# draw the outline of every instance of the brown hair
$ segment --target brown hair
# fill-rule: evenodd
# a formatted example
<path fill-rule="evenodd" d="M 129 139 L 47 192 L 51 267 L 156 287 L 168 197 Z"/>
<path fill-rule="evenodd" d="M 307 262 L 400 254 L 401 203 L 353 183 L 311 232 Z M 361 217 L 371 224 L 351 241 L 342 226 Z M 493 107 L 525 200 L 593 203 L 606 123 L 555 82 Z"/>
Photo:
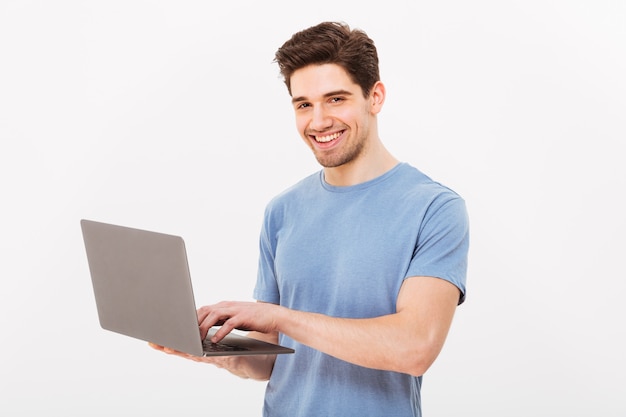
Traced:
<path fill-rule="evenodd" d="M 277 50 L 274 61 L 278 64 L 282 76 L 291 96 L 290 79 L 295 71 L 312 64 L 336 64 L 342 67 L 349 75 L 353 81 L 361 87 L 364 97 L 368 96 L 371 89 L 380 78 L 378 57 L 376 48 L 373 41 L 362 30 L 356 29 L 351 30 L 347 24 L 338 22 L 325 22 L 296 33 Z"/>

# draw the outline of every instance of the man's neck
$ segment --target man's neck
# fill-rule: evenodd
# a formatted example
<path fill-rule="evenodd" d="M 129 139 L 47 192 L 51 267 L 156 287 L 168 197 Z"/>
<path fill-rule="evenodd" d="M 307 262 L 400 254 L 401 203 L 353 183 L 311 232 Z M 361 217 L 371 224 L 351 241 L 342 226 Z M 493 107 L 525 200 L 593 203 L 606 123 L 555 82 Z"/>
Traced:
<path fill-rule="evenodd" d="M 324 178 L 327 183 L 334 186 L 350 186 L 355 185 L 369 181 L 382 175 L 397 165 L 399 161 L 392 155 L 381 145 L 374 151 L 362 156 L 347 164 L 332 168 L 324 168 Z"/>

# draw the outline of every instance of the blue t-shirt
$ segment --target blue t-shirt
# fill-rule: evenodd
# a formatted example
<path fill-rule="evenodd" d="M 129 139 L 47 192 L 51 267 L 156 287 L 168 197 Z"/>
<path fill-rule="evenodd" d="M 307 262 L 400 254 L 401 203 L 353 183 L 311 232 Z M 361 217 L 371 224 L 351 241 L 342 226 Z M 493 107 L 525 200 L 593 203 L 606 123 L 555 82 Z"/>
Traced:
<path fill-rule="evenodd" d="M 397 297 L 404 279 L 414 276 L 431 276 L 449 281 L 458 287 L 461 293 L 459 304 L 464 301 L 469 237 L 468 220 L 464 200 L 453 191 L 435 182 L 412 166 L 402 162 L 380 177 L 354 186 L 338 187 L 327 184 L 321 171 L 306 178 L 273 199 L 267 206 L 261 233 L 258 277 L 254 295 L 257 300 L 278 304 L 292 309 L 345 318 L 368 318 L 395 313 Z M 375 416 L 397 417 L 420 416 L 420 394 L 421 378 L 400 373 L 370 369 L 348 363 L 298 343 L 282 333 L 278 342 L 296 349 L 294 354 L 278 356 L 266 390 L 264 415 L 268 417 Z"/>

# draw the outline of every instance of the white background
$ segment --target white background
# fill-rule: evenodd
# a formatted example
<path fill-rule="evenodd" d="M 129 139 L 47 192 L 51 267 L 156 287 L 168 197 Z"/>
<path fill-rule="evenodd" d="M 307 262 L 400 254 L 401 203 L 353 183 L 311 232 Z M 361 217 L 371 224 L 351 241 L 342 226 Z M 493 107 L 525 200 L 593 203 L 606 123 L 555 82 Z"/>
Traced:
<path fill-rule="evenodd" d="M 163 355 L 139 341 L 102 330 L 98 324 L 79 224 L 82 217 L 181 235 L 186 239 L 198 305 L 226 299 L 250 299 L 256 271 L 258 234 L 264 206 L 273 195 L 319 167 L 296 133 L 288 95 L 272 60 L 275 50 L 294 32 L 324 20 L 342 20 L 367 31 L 377 44 L 388 97 L 379 122 L 381 137 L 394 154 L 459 192 L 467 201 L 472 227 L 467 302 L 459 308 L 444 350 L 423 381 L 423 409 L 426 416 L 622 416 L 626 414 L 624 284 L 626 185 L 623 144 L 626 134 L 626 3 L 619 1 L 398 1 L 394 2 L 338 1 L 56 1 L 0 0 L 0 331 L 0 415 L 15 416 L 206 415 L 228 403 L 231 416 L 260 415 L 264 384 L 240 379 L 218 369 Z"/>

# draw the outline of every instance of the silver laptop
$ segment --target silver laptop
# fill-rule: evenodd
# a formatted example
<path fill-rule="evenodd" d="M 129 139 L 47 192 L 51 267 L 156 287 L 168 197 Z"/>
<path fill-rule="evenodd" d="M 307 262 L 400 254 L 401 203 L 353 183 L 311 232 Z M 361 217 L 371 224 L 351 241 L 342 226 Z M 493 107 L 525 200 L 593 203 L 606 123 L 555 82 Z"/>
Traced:
<path fill-rule="evenodd" d="M 215 356 L 294 353 L 293 349 L 261 341 L 238 334 L 231 333 L 218 344 L 209 343 L 209 338 L 217 330 L 213 327 L 205 341 L 201 340 L 192 286 L 184 242 L 182 237 L 82 219 L 81 226 L 100 324 L 104 329 L 198 356 Z"/>

